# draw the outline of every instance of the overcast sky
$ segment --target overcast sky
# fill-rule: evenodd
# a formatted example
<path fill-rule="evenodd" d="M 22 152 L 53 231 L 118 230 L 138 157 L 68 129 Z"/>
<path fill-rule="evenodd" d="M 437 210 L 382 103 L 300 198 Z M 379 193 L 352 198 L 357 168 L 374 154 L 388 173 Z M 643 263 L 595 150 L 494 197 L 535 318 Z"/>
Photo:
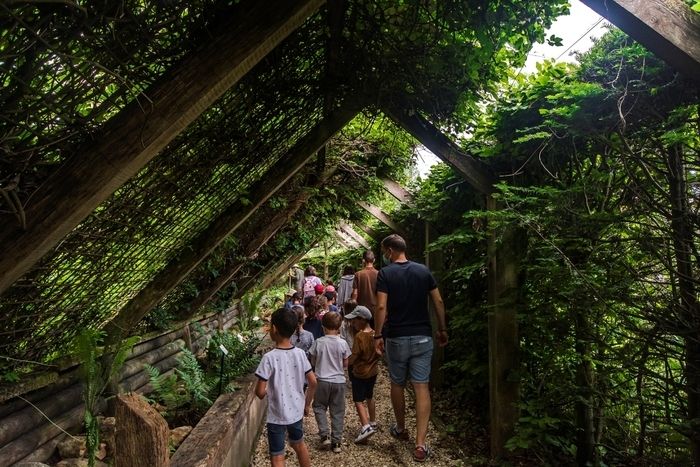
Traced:
<path fill-rule="evenodd" d="M 571 6 L 569 15 L 559 17 L 547 32 L 546 38 L 553 34 L 561 38 L 563 43 L 561 47 L 550 46 L 545 43 L 535 45 L 529 54 L 526 64 L 521 70 L 522 73 L 531 73 L 536 71 L 535 64 L 546 59 L 555 59 L 559 61 L 575 62 L 572 52 L 577 51 L 582 52 L 588 50 L 592 45 L 592 37 L 599 37 L 607 31 L 603 26 L 607 23 L 596 13 L 578 0 L 570 0 Z M 418 170 L 421 177 L 425 177 L 429 172 L 431 166 L 439 162 L 439 159 L 426 149 L 421 147 L 418 151 Z"/>

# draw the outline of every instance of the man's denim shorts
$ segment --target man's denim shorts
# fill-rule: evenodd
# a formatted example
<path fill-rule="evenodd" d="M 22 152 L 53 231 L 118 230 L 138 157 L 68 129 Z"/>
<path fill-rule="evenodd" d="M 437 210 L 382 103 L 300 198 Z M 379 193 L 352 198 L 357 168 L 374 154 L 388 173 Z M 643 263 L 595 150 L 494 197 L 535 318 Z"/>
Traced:
<path fill-rule="evenodd" d="M 303 441 L 303 418 L 297 422 L 289 425 L 282 425 L 270 423 L 267 423 L 267 431 L 270 457 L 285 454 L 285 442 L 286 436 L 288 433 L 290 444 L 296 444 Z"/>
<path fill-rule="evenodd" d="M 432 337 L 426 336 L 404 336 L 406 337 L 386 338 L 385 347 L 390 378 L 393 383 L 401 386 L 405 386 L 407 378 L 414 383 L 428 383 L 430 379 L 432 352 L 433 354 L 433 341 Z"/>

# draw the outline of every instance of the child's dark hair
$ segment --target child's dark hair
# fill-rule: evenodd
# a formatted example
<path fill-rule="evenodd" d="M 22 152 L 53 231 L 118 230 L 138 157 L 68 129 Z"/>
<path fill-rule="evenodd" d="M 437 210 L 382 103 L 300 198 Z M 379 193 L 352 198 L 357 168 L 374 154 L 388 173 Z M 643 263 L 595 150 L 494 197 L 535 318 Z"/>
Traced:
<path fill-rule="evenodd" d="M 343 275 L 351 275 L 355 273 L 355 268 L 349 265 L 346 265 L 343 270 Z"/>
<path fill-rule="evenodd" d="M 274 325 L 279 335 L 286 338 L 291 337 L 297 327 L 298 318 L 294 312 L 285 308 L 279 308 L 271 315 L 271 324 Z"/>
<path fill-rule="evenodd" d="M 353 299 L 348 299 L 343 305 L 343 315 L 346 315 L 352 312 L 358 305 L 357 301 Z"/>
<path fill-rule="evenodd" d="M 295 305 L 290 308 L 295 314 L 297 318 L 297 324 L 296 335 L 298 340 L 300 338 L 300 334 L 301 328 L 305 321 L 305 311 L 303 306 Z"/>
<path fill-rule="evenodd" d="M 335 312 L 328 312 L 323 316 L 322 321 L 322 326 L 327 329 L 332 330 L 336 330 L 340 329 L 341 324 L 342 320 L 341 316 Z"/>

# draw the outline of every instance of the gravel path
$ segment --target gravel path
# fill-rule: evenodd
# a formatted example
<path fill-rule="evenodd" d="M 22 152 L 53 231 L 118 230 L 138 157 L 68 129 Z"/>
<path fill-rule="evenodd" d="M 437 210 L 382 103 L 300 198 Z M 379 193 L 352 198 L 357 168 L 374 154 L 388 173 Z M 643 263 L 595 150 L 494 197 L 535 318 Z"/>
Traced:
<path fill-rule="evenodd" d="M 305 439 L 309 448 L 313 466 L 333 465 L 333 467 L 367 467 L 421 465 L 412 459 L 415 431 L 415 410 L 412 393 L 407 392 L 407 427 L 412 437 L 412 441 L 399 441 L 390 436 L 389 428 L 395 422 L 389 396 L 390 390 L 388 375 L 385 367 L 380 364 L 380 372 L 374 392 L 379 426 L 379 432 L 370 438 L 366 445 L 357 445 L 352 443 L 360 428 L 359 420 L 352 402 L 350 389 L 346 393 L 346 408 L 344 438 L 341 454 L 320 450 L 317 426 L 313 414 L 304 418 L 304 427 Z M 429 428 L 428 443 L 432 450 L 432 457 L 423 464 L 435 466 L 465 466 L 460 459 L 454 442 L 440 435 L 431 421 Z M 268 447 L 266 429 L 263 429 L 252 464 L 255 467 L 269 466 Z M 287 444 L 286 455 L 288 466 L 298 466 L 296 456 L 291 448 Z"/>

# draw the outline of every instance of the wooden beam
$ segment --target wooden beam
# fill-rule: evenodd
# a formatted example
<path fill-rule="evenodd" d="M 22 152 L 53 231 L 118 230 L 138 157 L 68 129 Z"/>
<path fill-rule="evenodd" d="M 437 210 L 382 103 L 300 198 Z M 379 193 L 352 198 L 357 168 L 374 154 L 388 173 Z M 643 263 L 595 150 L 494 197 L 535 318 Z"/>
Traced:
<path fill-rule="evenodd" d="M 250 199 L 239 199 L 230 206 L 157 274 L 153 280 L 124 306 L 107 326 L 108 343 L 120 338 L 134 326 L 168 293 L 180 282 L 228 236 L 250 217 L 252 213 L 268 200 L 272 196 L 307 163 L 326 142 L 349 122 L 358 112 L 354 105 L 346 104 L 322 121 L 294 145 L 286 157 L 279 161 L 249 188 Z"/>
<path fill-rule="evenodd" d="M 361 245 L 353 239 L 346 233 L 339 229 L 334 232 L 334 236 L 337 241 L 345 248 L 350 249 L 355 249 L 360 247 Z"/>
<path fill-rule="evenodd" d="M 489 357 L 490 450 L 492 459 L 500 459 L 506 452 L 505 444 L 513 435 L 516 422 L 519 418 L 519 380 L 517 376 L 519 371 L 518 308 L 522 307 L 520 261 L 526 255 L 527 241 L 524 233 L 515 226 L 505 226 L 498 230 L 489 226 L 488 255 L 488 310 Z M 491 211 L 503 208 L 490 195 L 487 199 L 487 208 Z"/>
<path fill-rule="evenodd" d="M 247 230 L 256 233 L 241 250 L 241 257 L 251 257 L 282 229 L 310 199 L 314 188 L 321 186 L 337 171 L 337 166 L 328 170 L 310 184 L 297 191 L 285 208 L 272 216 L 264 216 Z M 223 272 L 212 281 L 211 285 L 199 293 L 197 297 L 191 302 L 188 314 L 192 316 L 213 297 L 222 288 L 231 282 L 235 276 L 245 264 L 245 260 L 232 260 L 226 266 Z"/>
<path fill-rule="evenodd" d="M 304 0 L 293 2 L 282 0 L 246 0 L 230 19 L 221 36 L 207 39 L 207 45 L 189 55 L 143 94 L 147 97 L 134 100 L 105 124 L 100 136 L 95 138 L 68 160 L 33 193 L 25 206 L 26 226 L 24 230 L 14 222 L 6 222 L 0 234 L 0 293 L 5 290 L 116 190 L 136 173 L 217 99 L 240 79 L 323 4 L 323 0 Z"/>
<path fill-rule="evenodd" d="M 390 179 L 384 178 L 382 180 L 385 190 L 393 196 L 400 202 L 405 205 L 411 204 L 412 200 L 412 196 L 405 188 L 395 181 Z"/>
<path fill-rule="evenodd" d="M 358 233 L 348 224 L 343 222 L 339 226 L 342 231 L 346 233 L 361 246 L 369 250 L 373 249 L 372 248 L 365 238 Z"/>
<path fill-rule="evenodd" d="M 379 233 L 365 224 L 363 223 L 357 222 L 353 222 L 353 224 L 368 235 L 374 240 L 381 240 L 379 237 Z"/>
<path fill-rule="evenodd" d="M 384 212 L 378 207 L 370 204 L 363 201 L 358 201 L 358 205 L 359 205 L 377 219 L 395 232 L 403 236 L 406 235 L 404 230 L 396 223 Z"/>
<path fill-rule="evenodd" d="M 449 165 L 461 175 L 475 189 L 481 193 L 488 194 L 494 192 L 494 183 L 498 180 L 485 163 L 465 153 L 436 127 L 426 119 L 415 112 L 409 114 L 406 110 L 392 107 L 385 106 L 381 110 L 400 126 L 412 135 L 438 157 Z"/>
<path fill-rule="evenodd" d="M 582 0 L 582 2 L 628 34 L 678 71 L 690 78 L 700 79 L 700 15 L 694 12 L 681 0 Z"/>

